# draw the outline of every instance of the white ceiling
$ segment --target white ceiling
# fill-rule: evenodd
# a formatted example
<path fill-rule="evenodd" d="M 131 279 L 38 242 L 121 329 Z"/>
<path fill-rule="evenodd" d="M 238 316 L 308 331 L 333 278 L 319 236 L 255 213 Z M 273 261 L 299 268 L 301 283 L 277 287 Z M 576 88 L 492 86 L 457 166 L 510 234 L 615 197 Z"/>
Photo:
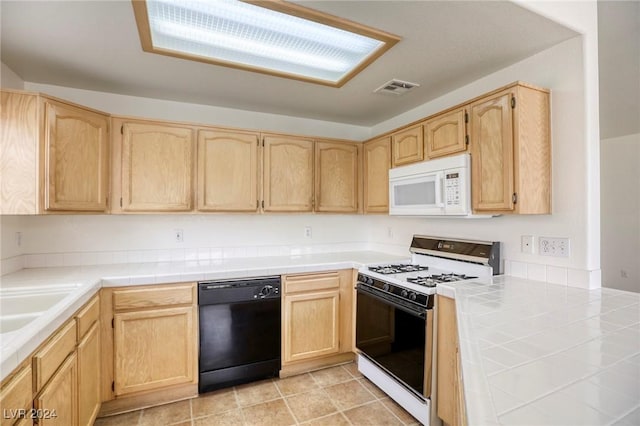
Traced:
<path fill-rule="evenodd" d="M 600 86 L 599 94 L 600 100 L 600 131 L 601 139 L 607 139 L 631 134 L 640 133 L 640 1 L 598 1 L 599 72 Z"/>
<path fill-rule="evenodd" d="M 138 96 L 220 106 L 370 126 L 392 117 L 576 35 L 574 32 L 509 1 L 304 1 L 303 5 L 400 35 L 404 39 L 359 75 L 339 89 L 147 53 L 141 49 L 131 3 L 127 1 L 3 1 L 1 5 L 1 60 L 26 81 Z M 373 94 L 373 90 L 391 78 L 420 83 L 420 87 L 401 97 Z"/>

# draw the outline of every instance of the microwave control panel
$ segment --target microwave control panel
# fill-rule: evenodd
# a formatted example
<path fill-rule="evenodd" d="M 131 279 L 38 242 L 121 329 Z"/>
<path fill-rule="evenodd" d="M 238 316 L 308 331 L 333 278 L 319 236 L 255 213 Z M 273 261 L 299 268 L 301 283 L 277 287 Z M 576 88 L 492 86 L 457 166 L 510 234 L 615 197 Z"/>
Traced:
<path fill-rule="evenodd" d="M 466 188 L 468 187 L 466 183 L 466 169 L 461 168 L 459 169 L 452 169 L 444 171 L 444 200 L 445 209 L 449 214 L 454 213 L 464 213 L 467 208 L 467 199 Z"/>

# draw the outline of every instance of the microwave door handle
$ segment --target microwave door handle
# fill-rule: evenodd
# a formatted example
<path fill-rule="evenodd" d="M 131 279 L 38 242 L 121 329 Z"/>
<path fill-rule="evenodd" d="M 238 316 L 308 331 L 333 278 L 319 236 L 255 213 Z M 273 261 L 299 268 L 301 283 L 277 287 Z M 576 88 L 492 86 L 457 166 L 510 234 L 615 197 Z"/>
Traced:
<path fill-rule="evenodd" d="M 436 206 L 439 208 L 443 208 L 445 207 L 445 203 L 443 199 L 445 191 L 445 181 L 443 173 L 440 172 L 436 174 L 436 180 L 440 183 L 437 185 L 435 185 L 436 193 Z"/>

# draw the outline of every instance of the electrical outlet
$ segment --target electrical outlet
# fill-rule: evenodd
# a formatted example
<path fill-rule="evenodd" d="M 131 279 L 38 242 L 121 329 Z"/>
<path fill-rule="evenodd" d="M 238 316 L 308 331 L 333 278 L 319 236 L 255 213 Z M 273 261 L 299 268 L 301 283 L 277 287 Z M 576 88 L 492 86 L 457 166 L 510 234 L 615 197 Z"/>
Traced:
<path fill-rule="evenodd" d="M 387 237 L 390 239 L 394 238 L 393 237 L 393 231 L 392 227 L 388 227 Z"/>
<path fill-rule="evenodd" d="M 628 278 L 628 274 L 626 270 L 622 269 L 620 271 L 621 278 Z"/>
<path fill-rule="evenodd" d="M 521 251 L 524 253 L 530 254 L 534 254 L 535 252 L 534 241 L 534 237 L 531 235 L 525 235 L 521 236 Z"/>
<path fill-rule="evenodd" d="M 15 238 L 16 246 L 19 247 L 21 246 L 22 240 L 22 233 L 20 232 L 16 232 L 15 234 Z"/>
<path fill-rule="evenodd" d="M 568 238 L 540 237 L 539 242 L 539 252 L 541 255 L 559 257 L 569 257 L 570 253 L 570 241 Z"/>
<path fill-rule="evenodd" d="M 174 238 L 175 242 L 181 243 L 184 241 L 183 237 L 184 237 L 182 229 L 175 229 L 174 232 Z"/>
<path fill-rule="evenodd" d="M 312 238 L 312 227 L 310 226 L 305 226 L 304 230 L 304 234 L 306 238 Z"/>

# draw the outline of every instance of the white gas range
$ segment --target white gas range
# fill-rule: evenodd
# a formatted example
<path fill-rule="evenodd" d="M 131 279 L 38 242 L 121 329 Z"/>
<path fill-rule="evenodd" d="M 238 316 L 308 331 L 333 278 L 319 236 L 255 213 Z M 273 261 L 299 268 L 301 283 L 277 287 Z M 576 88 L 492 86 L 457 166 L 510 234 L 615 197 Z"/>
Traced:
<path fill-rule="evenodd" d="M 356 324 L 356 346 L 358 350 L 358 367 L 361 372 L 423 424 L 428 425 L 430 421 L 433 345 L 433 306 L 437 284 L 466 280 L 487 279 L 500 273 L 500 243 L 442 238 L 415 235 L 410 246 L 412 257 L 408 263 L 368 265 L 360 269 L 358 274 Z"/>

